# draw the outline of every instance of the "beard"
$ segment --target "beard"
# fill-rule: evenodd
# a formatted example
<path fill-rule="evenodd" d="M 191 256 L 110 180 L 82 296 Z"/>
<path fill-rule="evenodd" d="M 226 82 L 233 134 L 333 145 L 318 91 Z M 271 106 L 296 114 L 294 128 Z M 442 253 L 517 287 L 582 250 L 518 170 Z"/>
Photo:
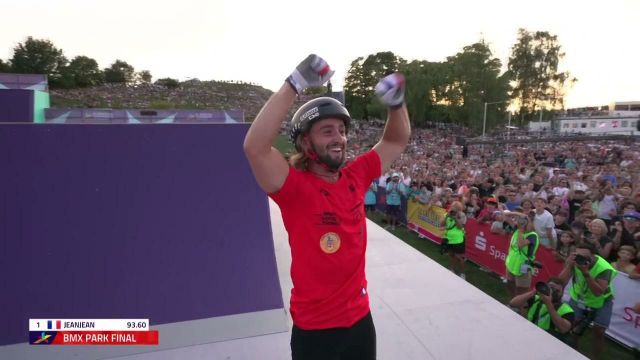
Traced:
<path fill-rule="evenodd" d="M 342 148 L 341 155 L 337 158 L 332 156 L 329 149 L 337 144 L 327 145 L 325 149 L 320 149 L 316 145 L 312 143 L 312 147 L 318 156 L 318 161 L 325 164 L 330 170 L 336 171 L 344 164 L 345 160 L 345 150 L 343 146 Z"/>

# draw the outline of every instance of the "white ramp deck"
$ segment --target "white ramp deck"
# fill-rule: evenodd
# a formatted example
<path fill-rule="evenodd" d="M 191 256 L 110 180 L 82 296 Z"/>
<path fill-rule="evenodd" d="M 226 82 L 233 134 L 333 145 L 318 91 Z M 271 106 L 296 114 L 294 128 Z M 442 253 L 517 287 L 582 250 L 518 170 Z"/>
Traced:
<path fill-rule="evenodd" d="M 587 359 L 580 354 L 534 326 L 492 298 L 417 251 L 372 222 L 368 221 L 369 246 L 367 254 L 367 272 L 372 311 L 377 333 L 378 359 L 383 360 L 472 359 L 513 360 L 515 355 L 519 360 L 532 359 Z M 266 359 L 280 360 L 290 358 L 290 332 L 260 336 L 124 357 L 119 359 L 137 360 L 202 359 Z M 279 208 L 271 201 L 270 206 L 277 261 L 284 301 L 288 308 L 291 285 L 289 272 L 290 256 L 287 235 L 282 223 Z M 534 346 L 522 347 L 525 342 Z M 287 315 L 290 330 L 291 318 Z"/>
<path fill-rule="evenodd" d="M 376 327 L 378 360 L 479 359 L 504 360 L 547 359 L 586 359 L 582 355 L 534 326 L 492 298 L 417 251 L 372 222 L 368 221 L 369 245 L 367 255 L 367 272 L 373 319 Z M 135 351 L 146 352 L 133 355 L 120 347 L 80 347 L 68 346 L 46 347 L 18 344 L 7 347 L 5 354 L 14 359 L 78 359 L 83 358 L 102 359 L 151 360 L 279 360 L 290 359 L 290 331 L 292 323 L 288 311 L 291 282 L 289 273 L 290 255 L 287 237 L 277 205 L 270 201 L 271 220 L 280 280 L 287 314 L 277 310 L 265 313 L 253 313 L 164 325 L 153 327 L 160 330 L 160 346 L 139 348 Z M 197 344 L 202 334 L 218 331 L 222 336 L 218 342 L 172 348 L 180 344 Z M 163 341 L 163 334 L 170 337 Z"/>

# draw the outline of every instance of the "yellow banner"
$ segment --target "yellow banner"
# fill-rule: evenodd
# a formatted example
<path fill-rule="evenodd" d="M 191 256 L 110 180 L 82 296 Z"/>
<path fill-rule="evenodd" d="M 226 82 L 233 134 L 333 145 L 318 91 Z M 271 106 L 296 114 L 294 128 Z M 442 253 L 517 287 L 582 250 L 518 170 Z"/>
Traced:
<path fill-rule="evenodd" d="M 440 238 L 442 238 L 444 228 L 439 225 L 443 223 L 446 214 L 446 210 L 437 206 L 426 205 L 413 201 L 409 201 L 407 205 L 407 222 L 427 231 Z"/>

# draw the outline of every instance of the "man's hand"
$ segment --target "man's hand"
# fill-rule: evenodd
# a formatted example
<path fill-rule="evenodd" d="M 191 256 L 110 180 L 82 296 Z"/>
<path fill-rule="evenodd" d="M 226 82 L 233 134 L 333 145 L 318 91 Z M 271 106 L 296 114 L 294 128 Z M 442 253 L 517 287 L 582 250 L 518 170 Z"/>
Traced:
<path fill-rule="evenodd" d="M 575 266 L 576 263 L 575 262 L 576 252 L 574 252 L 568 256 L 565 262 L 565 267 L 570 268 L 574 266 Z"/>
<path fill-rule="evenodd" d="M 614 225 L 614 229 L 618 232 L 622 233 L 623 230 L 623 226 L 621 222 L 620 221 L 616 221 Z"/>
<path fill-rule="evenodd" d="M 306 88 L 313 87 L 317 87 L 321 86 L 329 80 L 334 73 L 330 68 L 326 61 L 320 57 L 314 54 L 311 54 L 299 64 L 290 76 L 286 80 L 295 90 L 300 95 Z"/>
<path fill-rule="evenodd" d="M 548 295 L 543 294 L 539 292 L 537 293 L 541 300 L 548 308 L 553 306 L 552 299 L 552 297 Z"/>
<path fill-rule="evenodd" d="M 400 107 L 404 101 L 405 79 L 402 74 L 396 72 L 385 77 L 378 82 L 375 88 L 375 93 L 383 104 L 389 107 L 394 108 Z"/>
<path fill-rule="evenodd" d="M 589 275 L 589 265 L 582 265 L 576 264 L 576 267 L 582 272 L 585 277 L 588 277 Z"/>

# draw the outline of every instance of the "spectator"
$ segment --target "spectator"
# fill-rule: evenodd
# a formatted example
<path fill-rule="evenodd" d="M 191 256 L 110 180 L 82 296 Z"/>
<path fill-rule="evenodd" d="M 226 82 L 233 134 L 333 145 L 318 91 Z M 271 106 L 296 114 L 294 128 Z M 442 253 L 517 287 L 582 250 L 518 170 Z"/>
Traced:
<path fill-rule="evenodd" d="M 563 342 L 568 342 L 568 336 L 574 320 L 574 311 L 571 306 L 562 302 L 562 295 L 564 291 L 564 286 L 562 281 L 557 278 L 550 278 L 547 283 L 537 284 L 535 288 L 513 298 L 509 304 L 511 307 L 518 308 L 525 307 L 527 310 L 527 319 Z"/>
<path fill-rule="evenodd" d="M 377 184 L 375 179 L 370 185 L 365 195 L 365 209 L 367 213 L 367 214 L 371 214 L 375 211 L 375 207 L 377 203 Z"/>
<path fill-rule="evenodd" d="M 509 188 L 507 194 L 507 200 L 505 203 L 506 206 L 509 211 L 514 211 L 515 208 L 521 205 L 521 200 L 517 198 L 517 193 L 514 188 Z"/>
<path fill-rule="evenodd" d="M 420 190 L 419 190 L 417 181 L 412 181 L 406 195 L 408 201 L 417 201 L 417 198 L 420 194 Z"/>
<path fill-rule="evenodd" d="M 524 213 L 529 213 L 533 208 L 533 202 L 529 199 L 524 199 L 521 204 L 522 210 Z"/>
<path fill-rule="evenodd" d="M 618 251 L 618 260 L 611 264 L 617 271 L 623 272 L 629 275 L 633 273 L 636 267 L 631 261 L 635 259 L 637 251 L 636 251 L 635 247 L 630 246 L 626 245 L 622 245 Z"/>
<path fill-rule="evenodd" d="M 400 181 L 400 175 L 397 173 L 393 173 L 391 178 L 391 182 L 388 183 L 386 189 L 386 198 L 388 222 L 387 229 L 395 230 L 398 220 L 401 216 L 401 198 L 406 192 L 404 185 Z"/>
<path fill-rule="evenodd" d="M 599 360 L 602 356 L 604 341 L 604 334 L 610 323 L 613 305 L 613 299 L 614 295 L 611 283 L 616 276 L 617 272 L 607 261 L 598 255 L 594 246 L 590 243 L 579 244 L 574 253 L 568 258 L 564 268 L 559 276 L 565 285 L 572 279 L 570 294 L 571 299 L 569 303 L 575 312 L 577 322 L 583 321 L 581 325 L 585 326 L 593 320 L 594 337 L 592 342 L 593 346 L 592 354 Z"/>
<path fill-rule="evenodd" d="M 416 199 L 422 204 L 428 204 L 430 200 L 432 193 L 429 189 L 429 185 L 425 183 L 423 183 L 420 188 L 420 192 Z"/>
<path fill-rule="evenodd" d="M 485 207 L 481 210 L 479 216 L 478 214 L 477 221 L 480 223 L 485 223 L 490 222 L 493 218 L 494 213 L 497 211 L 497 201 L 494 197 L 490 197 L 486 199 L 484 203 Z"/>
<path fill-rule="evenodd" d="M 576 245 L 582 243 L 585 237 L 585 233 L 589 234 L 588 233 L 585 224 L 579 221 L 575 221 L 571 223 L 570 228 L 571 226 L 571 231 L 574 235 L 576 241 Z"/>
<path fill-rule="evenodd" d="M 552 190 L 552 194 L 560 199 L 565 198 L 568 194 L 570 191 L 569 187 L 569 183 L 566 177 L 563 176 L 560 180 L 558 186 L 554 187 Z"/>
<path fill-rule="evenodd" d="M 465 259 L 464 257 L 465 251 L 465 233 L 464 226 L 466 222 L 466 216 L 463 210 L 463 206 L 459 201 L 455 201 L 451 205 L 444 220 L 444 229 L 443 240 L 445 244 L 445 249 L 450 258 L 450 269 L 457 275 L 466 280 L 465 264 L 464 266 Z"/>
<path fill-rule="evenodd" d="M 518 228 L 512 235 L 505 262 L 506 269 L 507 289 L 512 298 L 517 295 L 525 293 L 530 288 L 533 269 L 532 267 L 539 245 L 539 237 L 534 228 L 534 223 L 535 213 L 526 214 L 514 212 L 509 212 L 510 222 Z"/>
<path fill-rule="evenodd" d="M 465 212 L 467 217 L 470 218 L 476 218 L 476 216 L 480 211 L 479 201 L 477 192 L 471 191 L 465 196 Z"/>
<path fill-rule="evenodd" d="M 582 207 L 582 203 L 585 198 L 585 192 L 581 189 L 574 189 L 568 194 L 569 217 L 568 221 L 570 223 L 574 221 L 577 213 Z M 575 184 L 572 186 L 575 187 Z"/>
<path fill-rule="evenodd" d="M 636 212 L 630 212 L 624 214 L 622 223 L 618 222 L 614 223 L 613 236 L 613 241 L 616 247 L 619 247 L 623 245 L 628 245 L 633 246 L 637 248 L 638 237 L 640 230 L 640 213 Z"/>
<path fill-rule="evenodd" d="M 568 211 L 563 209 L 558 211 L 558 213 L 554 216 L 554 220 L 556 232 L 561 231 L 570 231 L 570 226 L 567 222 L 568 218 Z"/>
<path fill-rule="evenodd" d="M 555 251 L 553 251 L 554 258 L 559 261 L 565 262 L 569 255 L 570 255 L 574 252 L 576 245 L 576 237 L 573 232 L 569 231 L 564 231 L 560 233 L 560 240 L 557 245 Z"/>
<path fill-rule="evenodd" d="M 601 257 L 611 262 L 613 260 L 609 257 L 613 257 L 613 243 L 607 235 L 607 227 L 604 221 L 600 219 L 596 219 L 590 222 L 590 227 L 591 235 L 585 240 L 592 242 L 598 253 Z"/>
<path fill-rule="evenodd" d="M 556 241 L 555 225 L 553 217 L 545 208 L 546 201 L 543 197 L 539 197 L 534 200 L 535 212 L 535 218 L 534 222 L 535 230 L 538 234 L 540 238 L 540 244 L 548 248 L 554 248 Z"/>

